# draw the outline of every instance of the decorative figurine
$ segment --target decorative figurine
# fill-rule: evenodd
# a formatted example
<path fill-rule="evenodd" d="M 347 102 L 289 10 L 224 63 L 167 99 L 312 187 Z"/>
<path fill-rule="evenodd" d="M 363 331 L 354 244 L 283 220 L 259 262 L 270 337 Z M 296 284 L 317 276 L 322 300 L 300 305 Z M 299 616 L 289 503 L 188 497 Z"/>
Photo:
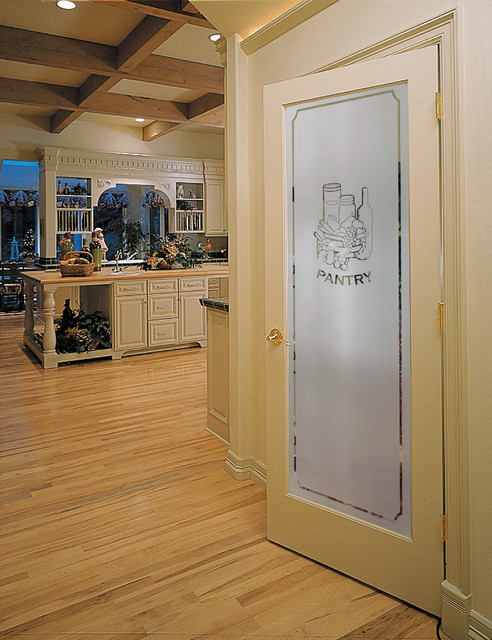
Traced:
<path fill-rule="evenodd" d="M 92 255 L 94 264 L 95 264 L 94 271 L 101 271 L 102 253 L 101 244 L 98 238 L 97 232 L 93 230 L 90 245 L 90 251 Z"/>
<path fill-rule="evenodd" d="M 59 243 L 60 251 L 60 259 L 63 260 L 66 253 L 73 252 L 74 250 L 74 245 L 71 239 L 71 232 L 66 232 L 63 237 Z"/>
<path fill-rule="evenodd" d="M 183 198 L 185 197 L 183 185 L 179 184 L 177 188 L 177 197 L 182 199 Z"/>
<path fill-rule="evenodd" d="M 200 251 L 205 255 L 208 260 L 209 258 L 208 252 L 212 249 L 212 247 L 210 238 L 207 238 L 207 244 L 202 243 L 204 242 L 199 242 L 197 246 Z"/>
<path fill-rule="evenodd" d="M 100 243 L 101 249 L 101 256 L 102 261 L 106 261 L 106 254 L 108 250 L 107 244 L 105 242 L 103 233 L 101 228 L 95 228 L 93 234 L 95 233 Z"/>

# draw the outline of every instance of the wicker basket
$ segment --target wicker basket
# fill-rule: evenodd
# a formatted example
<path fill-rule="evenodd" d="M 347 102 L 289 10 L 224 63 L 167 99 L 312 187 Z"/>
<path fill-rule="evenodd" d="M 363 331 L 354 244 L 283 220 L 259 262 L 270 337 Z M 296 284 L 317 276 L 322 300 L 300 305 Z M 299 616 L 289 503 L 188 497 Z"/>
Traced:
<path fill-rule="evenodd" d="M 93 273 L 95 266 L 91 253 L 84 251 L 78 251 L 76 252 L 69 252 L 64 255 L 64 260 L 67 260 L 71 258 L 81 257 L 89 260 L 89 264 L 60 264 L 60 271 L 62 276 L 88 276 Z"/>

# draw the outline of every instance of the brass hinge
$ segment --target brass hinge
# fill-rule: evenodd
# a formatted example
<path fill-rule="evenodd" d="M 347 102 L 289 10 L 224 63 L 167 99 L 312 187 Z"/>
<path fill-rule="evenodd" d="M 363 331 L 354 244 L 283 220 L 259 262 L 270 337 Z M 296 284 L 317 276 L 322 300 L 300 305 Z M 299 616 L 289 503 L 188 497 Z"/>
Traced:
<path fill-rule="evenodd" d="M 438 328 L 440 332 L 444 331 L 444 305 L 441 301 L 438 304 Z"/>
<path fill-rule="evenodd" d="M 445 513 L 440 516 L 440 537 L 441 543 L 445 543 L 447 536 L 447 529 L 446 525 L 447 525 L 446 517 Z"/>
<path fill-rule="evenodd" d="M 436 118 L 440 121 L 442 117 L 442 97 L 441 93 L 437 92 L 435 95 L 435 97 Z"/>

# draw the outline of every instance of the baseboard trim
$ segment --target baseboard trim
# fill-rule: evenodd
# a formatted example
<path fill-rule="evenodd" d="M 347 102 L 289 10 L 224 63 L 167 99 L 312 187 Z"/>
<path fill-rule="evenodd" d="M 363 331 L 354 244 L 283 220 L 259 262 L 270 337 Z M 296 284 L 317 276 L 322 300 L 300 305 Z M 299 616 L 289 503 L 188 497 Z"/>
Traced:
<path fill-rule="evenodd" d="M 237 480 L 251 480 L 260 487 L 266 491 L 266 466 L 260 461 L 254 457 L 248 458 L 241 458 L 229 449 L 225 465 L 226 472 Z"/>
<path fill-rule="evenodd" d="M 472 609 L 470 616 L 470 621 L 468 635 L 469 640 L 490 640 L 492 637 L 492 622 L 477 612 Z"/>
<path fill-rule="evenodd" d="M 468 636 L 471 605 L 471 595 L 466 596 L 453 584 L 445 580 L 441 586 L 442 614 L 442 627 L 444 632 L 454 640 L 467 640 Z"/>

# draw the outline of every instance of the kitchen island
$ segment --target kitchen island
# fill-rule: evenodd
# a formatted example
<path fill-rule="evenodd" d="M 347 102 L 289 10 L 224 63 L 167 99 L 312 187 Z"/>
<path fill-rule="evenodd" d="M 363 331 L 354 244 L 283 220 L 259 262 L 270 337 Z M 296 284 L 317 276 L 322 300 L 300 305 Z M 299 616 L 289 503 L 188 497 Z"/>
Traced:
<path fill-rule="evenodd" d="M 207 311 L 207 333 L 208 337 L 207 360 L 207 429 L 226 443 L 230 442 L 229 406 L 229 297 L 210 297 L 199 301 Z"/>
<path fill-rule="evenodd" d="M 26 307 L 24 326 L 24 343 L 39 359 L 45 369 L 58 367 L 58 363 L 104 357 L 119 359 L 125 355 L 196 345 L 206 346 L 206 324 L 205 311 L 198 300 L 207 296 L 209 279 L 228 278 L 228 268 L 227 264 L 206 264 L 192 269 L 152 270 L 145 271 L 127 268 L 116 274 L 108 267 L 89 276 L 64 277 L 57 271 L 33 271 L 23 274 L 25 283 Z M 88 314 L 98 310 L 110 321 L 112 346 L 107 349 L 98 349 L 82 353 L 56 353 L 55 316 L 68 292 L 73 303 L 80 305 Z M 44 324 L 44 330 L 40 333 L 35 331 L 35 319 Z M 35 290 L 38 309 L 36 315 L 34 309 Z"/>

